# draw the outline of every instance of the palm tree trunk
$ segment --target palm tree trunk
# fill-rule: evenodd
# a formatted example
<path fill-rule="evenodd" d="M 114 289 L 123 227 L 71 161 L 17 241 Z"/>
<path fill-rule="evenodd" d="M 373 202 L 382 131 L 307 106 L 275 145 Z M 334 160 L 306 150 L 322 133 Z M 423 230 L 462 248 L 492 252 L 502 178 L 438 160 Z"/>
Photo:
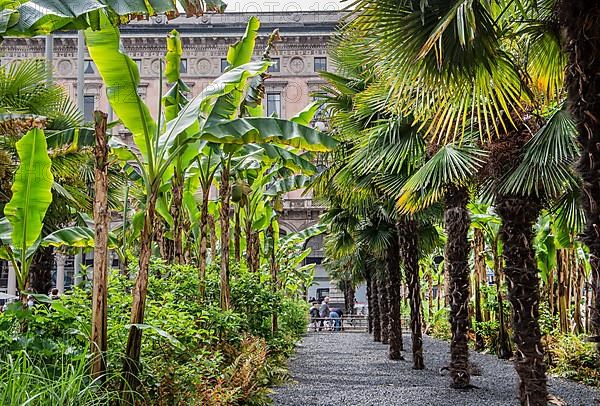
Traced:
<path fill-rule="evenodd" d="M 386 260 L 387 272 L 387 288 L 389 299 L 389 358 L 393 360 L 399 360 L 403 359 L 401 352 L 403 348 L 401 320 L 401 287 L 400 262 L 398 240 L 398 232 L 394 232 L 390 245 L 387 250 Z"/>
<path fill-rule="evenodd" d="M 234 253 L 235 260 L 238 264 L 241 259 L 240 244 L 241 246 L 241 234 L 240 213 L 240 209 L 239 205 L 236 207 L 234 207 L 235 212 L 234 215 Z"/>
<path fill-rule="evenodd" d="M 426 332 L 431 328 L 433 321 L 433 305 L 434 301 L 433 296 L 433 280 L 432 269 L 429 269 L 426 275 L 427 276 L 427 280 L 428 310 L 428 317 L 427 322 L 428 326 Z"/>
<path fill-rule="evenodd" d="M 498 242 L 495 238 L 492 244 L 492 250 L 494 262 L 494 274 L 498 307 L 498 319 L 499 329 L 497 347 L 497 357 L 500 359 L 510 359 L 512 355 L 512 349 L 508 333 L 506 327 L 506 323 L 504 311 L 504 296 L 502 290 L 503 278 L 501 273 L 502 265 L 502 258 L 498 252 Z"/>
<path fill-rule="evenodd" d="M 378 276 L 378 283 L 379 303 L 380 315 L 381 337 L 381 344 L 389 344 L 389 304 L 388 291 L 386 281 L 386 273 L 382 270 Z"/>
<path fill-rule="evenodd" d="M 147 198 L 146 211 L 144 218 L 144 223 L 140 238 L 139 269 L 132 295 L 132 308 L 130 322 L 132 325 L 129 331 L 123 368 L 123 373 L 125 380 L 123 384 L 123 388 L 126 393 L 137 388 L 138 385 L 139 363 L 141 351 L 142 333 L 144 331 L 134 326 L 144 322 L 144 312 L 147 293 L 149 265 L 152 253 L 153 229 L 155 217 L 155 207 L 158 194 L 158 190 L 152 190 Z"/>
<path fill-rule="evenodd" d="M 28 280 L 29 289 L 36 293 L 43 294 L 47 294 L 52 287 L 52 280 L 51 271 L 54 264 L 54 251 L 52 247 L 39 247 L 33 256 L 30 267 L 28 276 L 29 282 Z M 25 303 L 27 297 L 25 294 Z"/>
<path fill-rule="evenodd" d="M 226 310 L 230 309 L 229 263 L 230 225 L 230 194 L 229 169 L 228 162 L 223 165 L 221 172 L 221 182 L 219 190 L 219 199 L 220 201 L 219 216 L 221 231 L 220 248 L 221 252 L 220 271 L 220 303 L 221 309 Z"/>
<path fill-rule="evenodd" d="M 108 269 L 108 244 L 109 222 L 108 199 L 108 153 L 106 127 L 107 114 L 97 111 L 94 113 L 95 119 L 95 146 L 94 150 L 95 160 L 94 197 L 93 212 L 95 228 L 92 303 L 91 351 L 93 355 L 92 359 L 91 374 L 94 378 L 102 377 L 106 371 L 106 363 L 105 356 L 107 349 L 107 291 Z"/>
<path fill-rule="evenodd" d="M 346 315 L 354 314 L 355 293 L 355 289 L 353 285 L 351 280 L 347 280 L 343 282 L 344 290 L 343 288 L 344 296 L 344 310 Z"/>
<path fill-rule="evenodd" d="M 418 255 L 417 224 L 413 219 L 405 218 L 398 223 L 399 231 L 399 244 L 402 262 L 406 275 L 408 286 L 411 317 L 411 330 L 413 361 L 413 369 L 424 369 L 424 364 L 422 342 L 421 299 L 419 274 Z"/>
<path fill-rule="evenodd" d="M 172 250 L 170 254 L 175 263 L 180 264 L 184 264 L 183 247 L 183 241 L 182 210 L 181 210 L 183 198 L 183 189 L 184 185 L 183 174 L 176 166 L 172 182 L 172 198 L 170 210 L 170 213 L 173 219 L 173 226 L 172 231 L 173 237 Z"/>
<path fill-rule="evenodd" d="M 376 272 L 372 272 L 370 282 L 371 280 L 371 295 L 372 293 L 371 303 L 369 309 L 369 314 L 372 319 L 373 340 L 376 342 L 381 342 L 381 325 L 379 300 L 380 296 L 378 288 L 378 279 L 375 273 Z"/>
<path fill-rule="evenodd" d="M 208 215 L 207 218 L 209 231 L 210 235 L 211 257 L 211 263 L 215 263 L 217 256 L 217 243 L 216 228 L 215 219 L 213 215 Z"/>
<path fill-rule="evenodd" d="M 576 278 L 574 282 L 574 334 L 582 334 L 584 331 L 582 319 L 581 315 L 581 311 L 582 293 L 585 280 L 584 277 L 584 270 L 580 263 L 576 263 Z"/>
<path fill-rule="evenodd" d="M 203 189 L 200 216 L 200 234 L 199 275 L 199 296 L 200 300 L 204 299 L 206 284 L 207 254 L 207 246 L 208 232 L 207 228 L 208 224 L 208 211 L 209 195 L 210 189 L 208 188 Z"/>
<path fill-rule="evenodd" d="M 589 247 L 591 271 L 591 284 L 594 295 L 591 311 L 591 333 L 598 341 L 600 334 L 600 178 L 599 174 L 600 164 L 600 98 L 600 82 L 598 56 L 600 52 L 600 3 L 596 1 L 577 0 L 573 1 L 561 0 L 559 4 L 559 15 L 565 38 L 565 49 L 569 56 L 569 62 L 566 72 L 565 81 L 568 92 L 568 107 L 576 121 L 579 134 L 578 139 L 582 149 L 581 157 L 578 163 L 578 169 L 583 181 L 582 205 L 585 211 L 587 223 L 582 234 L 582 240 Z"/>
<path fill-rule="evenodd" d="M 252 251 L 252 255 L 251 260 L 252 264 L 252 268 L 256 273 L 259 269 L 260 265 L 260 242 L 259 233 L 255 231 L 254 230 L 251 234 L 253 250 Z"/>
<path fill-rule="evenodd" d="M 373 333 L 373 319 L 372 315 L 373 307 L 373 301 L 372 282 L 371 269 L 367 266 L 365 269 L 365 278 L 366 286 L 367 304 L 368 308 L 367 321 L 367 325 L 368 333 L 371 334 Z"/>
<path fill-rule="evenodd" d="M 128 278 L 129 278 L 128 250 L 127 228 L 128 226 L 129 199 L 129 192 L 130 186 L 129 179 L 126 178 L 125 192 L 123 209 L 122 216 L 123 221 L 122 230 L 122 250 L 123 254 L 121 259 L 120 266 L 121 274 Z"/>
<path fill-rule="evenodd" d="M 569 281 L 568 274 L 568 251 L 564 249 L 557 250 L 558 298 L 558 305 L 559 323 L 560 331 L 566 334 L 569 330 L 569 317 L 568 312 L 569 308 L 568 303 L 568 287 Z"/>
<path fill-rule="evenodd" d="M 275 245 L 276 244 L 273 223 L 271 222 L 268 227 L 267 232 L 267 239 L 270 239 L 268 250 L 269 260 L 269 264 L 271 275 L 271 281 L 273 289 L 273 293 L 276 294 L 278 290 L 278 268 L 276 260 Z M 275 334 L 278 330 L 278 314 L 276 310 L 272 314 L 272 333 Z"/>
<path fill-rule="evenodd" d="M 446 254 L 446 265 L 448 270 L 450 299 L 451 303 L 450 312 L 450 319 L 452 336 L 450 348 L 451 352 L 450 373 L 455 387 L 462 388 L 467 387 L 470 382 L 468 352 L 469 304 L 469 274 L 468 259 L 470 249 L 467 236 L 470 225 L 470 217 L 467 207 L 469 200 L 469 194 L 467 189 L 463 187 L 448 186 L 446 193 L 444 218 L 447 237 L 445 250 Z"/>
<path fill-rule="evenodd" d="M 248 206 L 246 206 L 245 230 L 246 242 L 246 261 L 248 269 L 252 272 L 256 272 L 256 269 L 254 269 L 254 263 L 253 259 L 254 253 L 254 241 L 252 235 L 252 221 L 250 217 L 250 211 Z"/>
<path fill-rule="evenodd" d="M 546 369 L 544 362 L 544 350 L 541 340 L 541 334 L 538 321 L 539 317 L 539 303 L 540 295 L 538 271 L 533 248 L 533 225 L 537 219 L 541 206 L 533 197 L 498 196 L 496 204 L 496 210 L 502 220 L 500 235 L 504 244 L 504 250 L 503 254 L 505 263 L 504 273 L 507 277 L 509 292 L 509 299 L 513 308 L 513 326 L 514 340 L 518 348 L 515 361 L 517 372 L 520 378 L 519 398 L 522 405 L 529 405 L 533 406 L 546 405 L 547 400 Z"/>
<path fill-rule="evenodd" d="M 474 235 L 473 247 L 474 255 L 474 263 L 475 267 L 474 274 L 475 322 L 479 323 L 483 322 L 482 301 L 481 286 L 485 279 L 485 267 L 486 269 L 484 254 L 485 244 L 483 231 L 478 228 L 474 228 Z M 485 345 L 483 337 L 478 331 L 476 331 L 475 340 L 475 349 L 481 351 L 484 349 Z"/>

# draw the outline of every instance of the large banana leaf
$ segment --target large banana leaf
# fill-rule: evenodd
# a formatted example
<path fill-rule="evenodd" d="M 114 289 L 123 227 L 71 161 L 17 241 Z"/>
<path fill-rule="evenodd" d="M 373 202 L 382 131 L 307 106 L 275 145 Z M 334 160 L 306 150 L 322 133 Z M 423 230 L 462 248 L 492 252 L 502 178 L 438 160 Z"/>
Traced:
<path fill-rule="evenodd" d="M 20 163 L 15 175 L 12 188 L 12 197 L 10 201 L 5 207 L 4 212 L 12 227 L 12 245 L 21 252 L 27 252 L 27 248 L 33 246 L 40 236 L 45 215 L 52 200 L 51 190 L 54 180 L 51 170 L 51 161 L 48 155 L 46 142 L 43 130 L 35 127 L 16 143 Z"/>
<path fill-rule="evenodd" d="M 105 84 L 107 96 L 114 111 L 132 134 L 135 143 L 147 163 L 151 159 L 152 141 L 157 133 L 157 125 L 150 113 L 148 108 L 138 94 L 137 89 L 140 82 L 138 67 L 134 61 L 126 55 L 122 48 L 119 30 L 111 24 L 106 16 L 101 15 L 101 30 L 95 32 L 90 29 L 85 31 L 86 42 L 90 55 L 94 61 Z"/>
<path fill-rule="evenodd" d="M 95 134 L 93 128 L 70 128 L 68 129 L 59 131 L 55 131 L 47 135 L 46 141 L 49 148 L 63 148 L 70 145 L 70 148 L 78 149 L 84 147 L 90 147 L 95 145 Z"/>
<path fill-rule="evenodd" d="M 240 118 L 216 123 L 205 128 L 202 135 L 203 140 L 223 144 L 272 143 L 282 144 L 309 151 L 325 152 L 334 149 L 338 143 L 335 139 L 326 134 L 312 128 L 286 120 L 274 118 Z"/>
<path fill-rule="evenodd" d="M 64 247 L 87 248 L 94 248 L 94 240 L 95 234 L 93 229 L 89 227 L 68 227 L 54 232 L 43 238 L 41 244 L 43 246 Z M 117 249 L 118 243 L 114 235 L 111 233 L 108 240 L 108 249 Z"/>
<path fill-rule="evenodd" d="M 311 182 L 312 178 L 304 175 L 295 175 L 275 181 L 267 190 L 263 193 L 268 196 L 279 196 L 285 193 L 305 187 Z"/>
<path fill-rule="evenodd" d="M 95 29 L 100 15 L 106 13 L 121 16 L 121 19 L 113 19 L 115 23 L 122 21 L 137 15 L 149 16 L 159 13 L 177 13 L 179 8 L 185 10 L 187 16 L 199 16 L 208 11 L 223 12 L 226 6 L 224 2 L 220 0 L 97 0 L 30 0 L 30 1 L 7 2 L 11 5 L 0 11 L 0 37 L 7 35 L 22 35 L 31 36 L 41 34 L 46 34 L 59 30 L 84 29 L 90 27 Z"/>
<path fill-rule="evenodd" d="M 295 233 L 288 234 L 282 237 L 281 245 L 288 244 L 292 245 L 303 244 L 307 240 L 323 233 L 327 231 L 327 226 L 323 224 L 317 224 Z"/>
<path fill-rule="evenodd" d="M 249 153 L 262 153 L 264 160 L 275 162 L 280 162 L 285 167 L 290 169 L 307 175 L 311 175 L 317 172 L 317 168 L 311 161 L 312 157 L 310 153 L 299 154 L 297 151 L 289 150 L 274 144 L 249 144 L 243 147 Z"/>
<path fill-rule="evenodd" d="M 95 0 L 32 0 L 26 2 L 15 8 L 15 13 L 19 16 L 18 20 L 12 27 L 8 27 L 7 33 L 11 35 L 30 35 L 28 36 L 51 33 L 56 30 L 65 29 L 74 29 L 85 28 L 87 25 L 85 18 L 87 14 L 96 12 L 106 7 L 102 2 Z M 3 36 L 6 32 L 0 32 Z"/>
<path fill-rule="evenodd" d="M 309 126 L 311 122 L 315 115 L 322 106 L 317 102 L 313 102 L 305 107 L 305 108 L 290 119 L 290 121 L 296 122 L 296 123 L 304 125 Z"/>
<path fill-rule="evenodd" d="M 250 62 L 254 51 L 256 37 L 257 37 L 260 24 L 259 20 L 255 17 L 251 17 L 247 25 L 245 33 L 239 41 L 229 47 L 227 57 L 229 65 L 228 69 L 237 68 Z M 243 99 L 245 83 L 245 79 L 233 90 L 219 97 L 216 101 L 207 120 L 207 124 L 219 120 L 226 120 L 235 118 L 238 113 L 239 107 Z"/>
<path fill-rule="evenodd" d="M 188 148 L 195 148 L 196 144 L 192 142 L 198 137 L 197 133 L 190 135 L 192 129 L 198 125 L 198 115 L 206 116 L 210 114 L 217 98 L 224 95 L 239 89 L 243 89 L 247 79 L 265 72 L 268 67 L 268 62 L 250 62 L 226 72 L 214 81 L 198 95 L 182 107 L 177 116 L 168 122 L 166 126 L 166 131 L 160 136 L 159 143 L 159 160 L 164 161 L 168 153 L 173 153 L 174 147 L 188 144 Z M 185 157 L 192 156 L 186 151 L 180 153 Z M 186 161 L 182 160 L 183 165 L 187 165 Z"/>

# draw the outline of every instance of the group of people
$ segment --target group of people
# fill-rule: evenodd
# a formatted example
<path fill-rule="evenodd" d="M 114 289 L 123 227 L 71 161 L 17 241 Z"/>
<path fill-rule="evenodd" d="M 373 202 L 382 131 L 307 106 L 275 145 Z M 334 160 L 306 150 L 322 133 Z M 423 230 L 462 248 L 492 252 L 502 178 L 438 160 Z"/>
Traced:
<path fill-rule="evenodd" d="M 312 306 L 310 309 L 310 314 L 311 320 L 309 328 L 316 332 L 317 331 L 327 330 L 332 331 L 342 331 L 342 323 L 343 311 L 339 308 L 330 308 L 329 303 L 330 299 L 329 297 L 325 297 L 320 305 L 316 300 L 312 300 Z"/>

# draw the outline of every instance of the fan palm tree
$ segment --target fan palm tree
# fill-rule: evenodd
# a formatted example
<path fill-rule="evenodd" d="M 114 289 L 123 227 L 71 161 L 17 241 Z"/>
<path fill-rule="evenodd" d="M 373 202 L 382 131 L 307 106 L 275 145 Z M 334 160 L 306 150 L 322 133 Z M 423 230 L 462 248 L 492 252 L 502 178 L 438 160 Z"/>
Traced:
<path fill-rule="evenodd" d="M 449 279 L 451 334 L 452 332 L 450 373 L 455 387 L 467 387 L 470 383 L 468 356 L 469 296 L 469 277 L 470 273 L 468 263 L 470 248 L 467 237 L 470 224 L 470 216 L 467 208 L 470 198 L 469 185 L 483 165 L 486 155 L 471 142 L 462 143 L 451 143 L 443 146 L 413 174 L 400 191 L 399 204 L 403 210 L 408 211 L 426 207 L 443 198 L 445 204 L 444 213 L 444 220 L 447 236 L 445 250 L 447 272 Z"/>
<path fill-rule="evenodd" d="M 547 173 L 556 175 L 544 184 L 536 174 L 529 188 L 507 187 L 505 173 L 525 177 L 519 162 L 529 162 L 526 151 L 530 139 L 544 140 L 545 117 L 549 115 L 545 102 L 560 99 L 560 90 L 556 85 L 560 63 L 551 63 L 544 67 L 532 61 L 560 61 L 560 52 L 542 53 L 536 42 L 527 43 L 527 50 L 537 50 L 536 58 L 526 58 L 516 40 L 530 31 L 522 21 L 512 18 L 527 9 L 512 2 L 431 2 L 375 0 L 357 2 L 357 16 L 348 23 L 348 31 L 362 30 L 365 41 L 347 49 L 359 59 L 370 61 L 381 83 L 374 85 L 371 100 L 377 100 L 377 93 L 389 83 L 387 111 L 412 115 L 430 139 L 447 142 L 473 131 L 479 132 L 485 148 L 493 153 L 485 189 L 495 202 L 496 210 L 503 220 L 501 235 L 504 243 L 505 271 L 509 280 L 510 299 L 514 309 L 515 340 L 519 349 L 516 366 L 521 378 L 520 399 L 523 404 L 546 404 L 545 374 L 537 315 L 539 283 L 532 245 L 532 225 L 551 194 L 568 186 L 569 180 L 564 168 L 555 162 L 570 154 L 551 142 L 546 145 L 548 151 L 537 164 Z"/>
<path fill-rule="evenodd" d="M 568 109 L 577 123 L 578 141 L 581 146 L 581 157 L 577 164 L 577 169 L 582 179 L 583 196 L 582 203 L 585 210 L 586 224 L 582 239 L 589 249 L 592 278 L 592 288 L 595 299 L 591 309 L 591 326 L 597 341 L 600 334 L 600 180 L 598 173 L 600 162 L 600 101 L 598 97 L 600 90 L 600 66 L 595 56 L 600 50 L 600 3 L 594 2 L 558 0 L 544 3 L 556 3 L 558 11 L 558 19 L 563 36 L 562 43 L 568 58 L 565 81 L 567 91 Z M 548 5 L 548 14 L 555 9 Z"/>
<path fill-rule="evenodd" d="M 338 55 L 338 59 L 342 68 L 347 71 L 348 77 L 330 74 L 322 75 L 329 83 L 320 96 L 333 113 L 330 118 L 332 129 L 340 133 L 340 138 L 349 140 L 348 150 L 338 166 L 334 168 L 333 184 L 339 187 L 339 195 L 345 206 L 366 216 L 379 231 L 388 230 L 389 235 L 385 239 L 385 266 L 380 270 L 378 289 L 382 342 L 390 344 L 390 359 L 400 359 L 402 346 L 400 297 L 401 287 L 400 265 L 406 271 L 411 301 L 411 328 L 413 340 L 413 360 L 415 368 L 420 369 L 424 367 L 422 354 L 421 323 L 418 257 L 417 224 L 414 219 L 396 218 L 394 207 L 394 197 L 386 194 L 379 183 L 396 182 L 406 178 L 406 173 L 412 169 L 424 147 L 417 133 L 407 120 L 387 114 L 381 105 L 385 96 L 380 93 L 381 100 L 364 102 L 365 95 L 361 93 L 372 79 L 371 73 L 345 60 L 343 55 Z M 373 221 L 372 214 L 378 205 L 380 216 Z M 397 227 L 396 222 L 402 220 L 402 227 Z M 388 175 L 392 178 L 384 180 Z"/>

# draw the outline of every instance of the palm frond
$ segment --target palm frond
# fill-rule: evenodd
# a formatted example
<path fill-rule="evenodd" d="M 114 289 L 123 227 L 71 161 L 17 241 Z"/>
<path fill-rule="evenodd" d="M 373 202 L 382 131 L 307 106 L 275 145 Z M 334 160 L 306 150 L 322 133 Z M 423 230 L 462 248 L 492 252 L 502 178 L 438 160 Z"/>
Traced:
<path fill-rule="evenodd" d="M 578 145 L 576 140 L 577 130 L 574 122 L 567 110 L 559 109 L 549 118 L 547 122 L 532 138 L 524 147 L 525 152 L 521 162 L 513 172 L 504 180 L 499 189 L 501 193 L 509 193 L 551 198 L 559 196 L 564 190 L 577 183 L 576 177 L 573 172 L 571 166 L 579 153 Z"/>
<path fill-rule="evenodd" d="M 409 212 L 413 212 L 427 207 L 444 197 L 445 187 L 452 184 L 464 185 L 473 179 L 478 171 L 483 167 L 487 154 L 472 143 L 451 143 L 442 146 L 432 157 L 411 176 L 404 185 L 400 193 L 397 204 L 400 209 Z"/>

